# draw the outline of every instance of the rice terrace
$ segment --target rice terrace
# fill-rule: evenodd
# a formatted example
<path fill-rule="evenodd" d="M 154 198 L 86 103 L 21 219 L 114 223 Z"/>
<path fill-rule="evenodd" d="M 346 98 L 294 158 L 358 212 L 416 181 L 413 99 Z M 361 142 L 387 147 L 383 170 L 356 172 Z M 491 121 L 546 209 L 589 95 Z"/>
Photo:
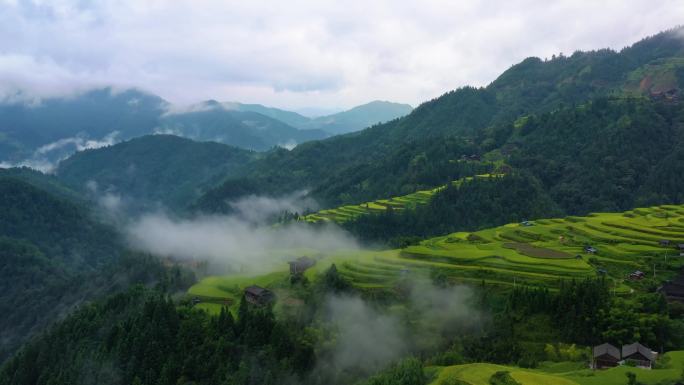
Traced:
<path fill-rule="evenodd" d="M 427 276 L 435 272 L 443 273 L 451 282 L 467 282 L 478 284 L 510 286 L 519 284 L 555 287 L 563 280 L 603 276 L 613 282 L 614 293 L 628 295 L 630 291 L 644 289 L 641 281 L 628 279 L 631 273 L 641 270 L 649 275 L 673 277 L 684 258 L 678 248 L 678 244 L 684 244 L 684 206 L 665 205 L 646 208 L 640 208 L 621 213 L 594 213 L 584 217 L 549 218 L 510 224 L 474 232 L 460 232 L 429 239 L 403 249 L 353 252 L 314 256 L 318 260 L 314 268 L 305 272 L 311 278 L 334 263 L 341 274 L 357 287 L 367 291 L 392 289 L 407 276 Z M 287 286 L 287 258 L 282 263 L 282 271 L 249 278 L 241 276 L 209 277 L 190 288 L 189 294 L 207 300 L 201 306 L 218 310 L 221 303 L 234 303 L 244 287 L 255 282 L 275 289 Z"/>
<path fill-rule="evenodd" d="M 7 32 L 0 49 L 0 385 L 684 385 L 684 0 L 591 1 L 446 1 L 246 2 L 170 0 L 153 1 L 0 0 L 0 19 Z"/>

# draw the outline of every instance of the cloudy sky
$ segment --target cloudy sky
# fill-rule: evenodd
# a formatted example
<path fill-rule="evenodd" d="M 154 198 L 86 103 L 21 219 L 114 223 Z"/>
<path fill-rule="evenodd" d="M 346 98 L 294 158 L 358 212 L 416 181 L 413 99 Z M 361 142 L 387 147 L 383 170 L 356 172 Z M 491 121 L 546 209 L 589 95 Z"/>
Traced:
<path fill-rule="evenodd" d="M 684 0 L 555 0 L 411 1 L 389 0 L 302 1 L 120 0 L 52 0 L 46 1 L 0 0 L 0 97 L 43 97 L 67 94 L 101 86 L 136 87 L 155 93 L 174 103 L 186 104 L 208 99 L 257 103 L 295 109 L 304 107 L 343 108 L 377 99 L 417 104 L 463 85 L 484 86 L 513 64 L 529 56 L 549 57 L 553 54 L 608 47 L 619 49 L 646 36 L 684 23 Z"/>

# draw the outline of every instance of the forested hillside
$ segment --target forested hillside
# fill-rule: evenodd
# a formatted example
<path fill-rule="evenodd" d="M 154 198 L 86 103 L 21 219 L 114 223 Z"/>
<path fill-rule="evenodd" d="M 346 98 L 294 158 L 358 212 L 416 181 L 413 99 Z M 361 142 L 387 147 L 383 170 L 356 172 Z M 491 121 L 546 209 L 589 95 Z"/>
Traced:
<path fill-rule="evenodd" d="M 0 288 L 3 294 L 0 300 L 0 338 L 0 361 L 4 361 L 22 342 L 67 314 L 78 304 L 113 291 L 124 289 L 131 283 L 158 282 L 165 273 L 165 269 L 156 259 L 141 255 L 124 255 L 123 243 L 116 230 L 95 221 L 88 210 L 76 204 L 51 194 L 17 178 L 2 176 L 0 180 Z"/>
<path fill-rule="evenodd" d="M 512 67 L 486 88 L 462 88 L 420 105 L 407 117 L 355 133 L 301 145 L 291 151 L 274 151 L 251 167 L 249 179 L 259 192 L 271 193 L 305 187 L 327 207 L 341 204 L 362 202 L 434 187 L 462 175 L 463 165 L 455 161 L 465 156 L 483 156 L 497 149 L 515 167 L 525 169 L 531 166 L 525 161 L 543 152 L 547 162 L 558 162 L 563 153 L 585 146 L 603 146 L 607 151 L 624 152 L 610 143 L 615 140 L 628 147 L 621 157 L 636 156 L 637 146 L 647 147 L 646 154 L 658 153 L 662 157 L 670 156 L 682 132 L 678 122 L 679 104 L 663 95 L 664 90 L 679 91 L 684 43 L 678 36 L 678 29 L 651 37 L 618 52 L 608 50 L 580 52 L 546 61 L 530 58 Z M 562 148 L 561 153 L 545 150 L 535 135 L 528 135 L 537 120 L 545 121 L 566 115 L 567 128 L 557 121 L 544 130 L 553 132 L 555 148 Z M 576 114 L 600 132 L 595 138 L 573 131 L 578 125 L 566 114 Z M 203 201 L 221 198 L 221 189 L 231 191 L 230 185 L 245 183 L 238 179 L 207 194 Z M 627 126 L 627 131 L 621 133 L 612 120 L 626 114 L 630 118 L 619 123 Z M 618 186 L 622 182 L 609 179 L 607 170 L 597 183 Z M 595 151 L 584 155 L 586 162 L 600 162 Z M 645 159 L 649 173 L 655 165 L 653 155 Z M 657 74 L 670 82 L 648 82 Z M 639 179 L 630 191 L 643 188 Z M 634 81 L 640 77 L 642 86 L 634 89 Z M 574 209 L 589 209 L 558 202 Z M 589 184 L 582 182 L 577 188 L 587 189 Z M 541 177 L 544 184 L 550 183 L 548 177 Z M 529 120 L 523 132 L 518 129 Z"/>
<path fill-rule="evenodd" d="M 183 208 L 199 196 L 202 191 L 219 183 L 223 178 L 233 175 L 238 175 L 245 166 L 259 156 L 253 152 L 213 142 L 198 142 L 170 135 L 153 135 L 134 139 L 101 149 L 80 152 L 60 163 L 57 173 L 59 179 L 73 188 L 84 193 L 92 192 L 93 182 L 97 188 L 97 194 L 111 193 L 131 200 L 131 204 L 139 206 L 160 203 L 170 208 Z"/>

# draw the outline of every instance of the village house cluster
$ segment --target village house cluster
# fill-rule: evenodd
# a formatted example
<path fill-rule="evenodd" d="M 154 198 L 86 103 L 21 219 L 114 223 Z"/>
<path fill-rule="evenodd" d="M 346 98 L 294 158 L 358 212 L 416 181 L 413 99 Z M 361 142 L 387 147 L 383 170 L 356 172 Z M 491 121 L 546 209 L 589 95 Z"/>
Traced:
<path fill-rule="evenodd" d="M 658 353 L 639 343 L 635 343 L 622 346 L 621 350 L 609 343 L 604 343 L 593 348 L 593 352 L 592 369 L 602 369 L 614 367 L 622 365 L 628 365 L 646 369 L 651 369 L 657 358 Z"/>

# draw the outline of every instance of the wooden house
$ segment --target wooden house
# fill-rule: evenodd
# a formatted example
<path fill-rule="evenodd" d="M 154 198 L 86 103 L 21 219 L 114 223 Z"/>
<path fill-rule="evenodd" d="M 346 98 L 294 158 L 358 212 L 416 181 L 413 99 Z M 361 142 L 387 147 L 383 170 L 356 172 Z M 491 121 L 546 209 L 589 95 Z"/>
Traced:
<path fill-rule="evenodd" d="M 656 352 L 651 351 L 651 349 L 639 343 L 635 343 L 631 344 L 622 346 L 622 358 L 626 363 L 629 362 L 635 364 L 636 367 L 647 369 L 651 369 L 655 361 L 657 356 Z"/>
<path fill-rule="evenodd" d="M 248 286 L 244 291 L 245 299 L 250 303 L 256 305 L 261 306 L 269 304 L 275 300 L 275 294 L 269 290 L 256 285 Z"/>
<path fill-rule="evenodd" d="M 290 275 L 296 275 L 304 273 L 304 271 L 315 265 L 316 261 L 314 259 L 304 256 L 296 259 L 296 260 L 288 262 L 290 267 Z"/>
<path fill-rule="evenodd" d="M 629 278 L 633 280 L 640 280 L 644 278 L 646 274 L 644 272 L 637 270 L 631 273 L 630 272 Z"/>
<path fill-rule="evenodd" d="M 615 367 L 620 364 L 621 358 L 620 350 L 616 347 L 608 343 L 604 343 L 593 348 L 592 369 L 601 369 Z"/>

